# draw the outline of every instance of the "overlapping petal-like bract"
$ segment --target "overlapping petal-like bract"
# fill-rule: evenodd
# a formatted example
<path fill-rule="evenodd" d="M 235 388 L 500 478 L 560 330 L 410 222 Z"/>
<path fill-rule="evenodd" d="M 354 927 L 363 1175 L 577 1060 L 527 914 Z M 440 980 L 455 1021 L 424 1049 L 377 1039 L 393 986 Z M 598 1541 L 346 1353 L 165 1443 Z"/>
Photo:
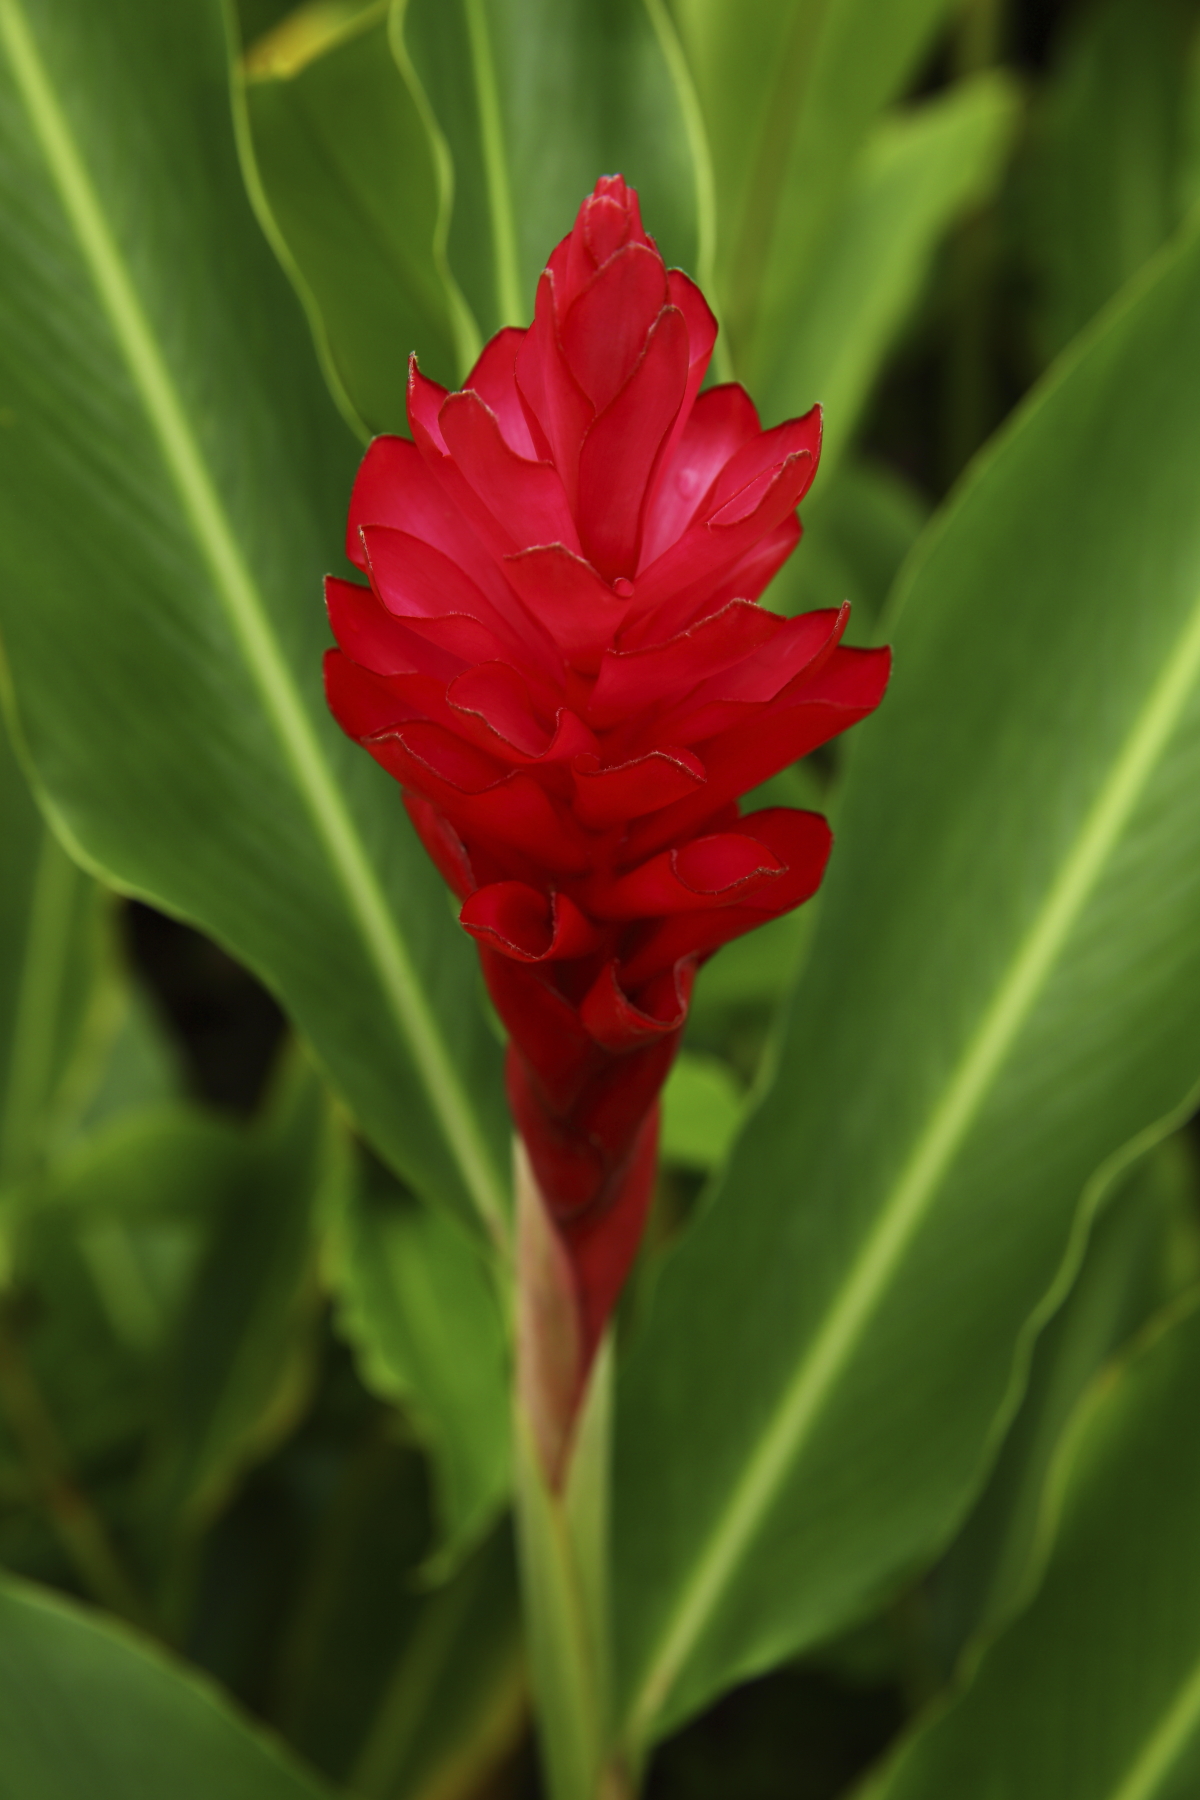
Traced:
<path fill-rule="evenodd" d="M 717 329 L 699 289 L 664 262 L 642 227 L 636 195 L 619 176 L 601 179 L 541 278 L 532 327 L 502 330 L 484 349 L 462 392 L 448 393 L 411 368 L 408 411 L 413 440 L 381 436 L 368 450 L 352 496 L 346 552 L 370 586 L 330 578 L 326 595 L 338 648 L 327 655 L 327 696 L 338 721 L 400 782 L 415 829 L 462 905 L 461 922 L 477 941 L 488 988 L 511 1037 L 507 1069 L 511 1109 L 575 1274 L 585 1354 L 591 1353 L 635 1252 L 654 1180 L 658 1095 L 681 1035 L 696 967 L 722 944 L 809 898 L 821 881 L 831 837 L 820 815 L 779 807 L 740 816 L 738 797 L 873 710 L 887 685 L 888 652 L 842 647 L 847 608 L 783 619 L 756 600 L 801 537 L 796 507 L 812 481 L 820 449 L 820 409 L 764 432 L 748 395 L 736 384 L 701 389 Z"/>

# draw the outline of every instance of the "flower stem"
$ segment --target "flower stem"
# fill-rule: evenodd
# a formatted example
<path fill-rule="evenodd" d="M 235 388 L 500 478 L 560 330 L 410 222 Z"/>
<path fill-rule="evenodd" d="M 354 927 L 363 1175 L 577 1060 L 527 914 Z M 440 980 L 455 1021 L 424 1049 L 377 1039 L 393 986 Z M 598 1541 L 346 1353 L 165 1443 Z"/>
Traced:
<path fill-rule="evenodd" d="M 518 1145 L 516 1164 L 519 1304 L 514 1443 L 519 1560 L 532 1680 L 549 1800 L 618 1800 L 624 1790 L 614 1786 L 603 1766 L 608 1732 L 608 1510 L 612 1353 L 607 1335 L 596 1354 L 582 1399 L 577 1402 L 569 1376 L 574 1356 L 565 1260 L 555 1256 L 556 1235 L 526 1159 Z"/>

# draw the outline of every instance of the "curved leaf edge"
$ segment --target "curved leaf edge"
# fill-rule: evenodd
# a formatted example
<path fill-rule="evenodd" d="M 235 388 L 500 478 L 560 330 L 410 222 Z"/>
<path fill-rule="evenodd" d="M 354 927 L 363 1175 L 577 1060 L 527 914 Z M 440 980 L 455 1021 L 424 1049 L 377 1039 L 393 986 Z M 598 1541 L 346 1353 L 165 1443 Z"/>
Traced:
<path fill-rule="evenodd" d="M 1055 1548 L 1080 1451 L 1085 1444 L 1092 1422 L 1117 1389 L 1168 1333 L 1200 1310 L 1200 1284 L 1195 1284 L 1164 1305 L 1134 1335 L 1132 1339 L 1096 1372 L 1075 1406 L 1053 1454 L 1039 1508 L 1035 1537 L 1019 1591 L 1001 1618 L 973 1635 L 964 1647 L 951 1681 L 912 1721 L 852 1794 L 854 1800 L 884 1800 L 892 1777 L 911 1748 L 955 1708 L 975 1686 L 989 1651 L 1000 1641 L 1036 1599 Z"/>
<path fill-rule="evenodd" d="M 30 1610 L 106 1641 L 170 1680 L 204 1708 L 244 1734 L 278 1770 L 298 1782 L 297 1795 L 306 1794 L 317 1800 L 330 1793 L 317 1771 L 309 1767 L 274 1730 L 247 1712 L 208 1674 L 125 1621 L 72 1600 L 61 1593 L 3 1570 L 0 1574 L 0 1599 L 12 1599 Z"/>

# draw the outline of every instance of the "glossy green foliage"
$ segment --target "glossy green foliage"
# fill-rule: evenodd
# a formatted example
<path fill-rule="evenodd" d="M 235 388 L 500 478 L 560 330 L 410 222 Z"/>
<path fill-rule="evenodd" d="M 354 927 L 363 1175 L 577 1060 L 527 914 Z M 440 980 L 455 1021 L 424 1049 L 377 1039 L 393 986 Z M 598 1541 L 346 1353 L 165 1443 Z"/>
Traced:
<path fill-rule="evenodd" d="M 644 217 L 669 262 L 694 270 L 703 256 L 695 170 L 688 135 L 689 87 L 662 7 L 640 0 L 394 0 L 394 21 L 400 44 L 445 136 L 455 175 L 455 199 L 449 238 L 449 261 L 486 338 L 503 324 L 526 324 L 531 316 L 537 279 L 552 246 L 569 230 L 581 198 L 603 172 L 619 170 L 640 190 Z"/>
<path fill-rule="evenodd" d="M 885 602 L 904 560 L 914 546 L 930 514 L 919 492 L 897 474 L 861 459 L 851 459 L 833 470 L 805 508 L 803 549 L 783 567 L 769 590 L 771 608 L 790 614 L 849 600 L 852 610 L 846 639 L 851 643 L 871 643 Z"/>
<path fill-rule="evenodd" d="M 815 265 L 797 291 L 774 365 L 762 373 L 775 410 L 784 415 L 798 415 L 819 399 L 826 417 L 822 454 L 823 486 L 858 423 L 859 414 L 896 335 L 911 314 L 934 252 L 950 224 L 993 194 L 1019 117 L 1019 98 L 1011 79 L 993 72 L 956 85 L 944 95 L 887 118 L 869 137 Z"/>
<path fill-rule="evenodd" d="M 1047 1479 L 1066 1426 L 1087 1387 L 1099 1370 L 1163 1305 L 1200 1279 L 1200 1214 L 1196 1157 L 1186 1133 L 1172 1136 L 1137 1164 L 1105 1199 L 1073 1287 L 1035 1345 L 1027 1390 L 988 1480 L 967 1521 L 932 1579 L 932 1609 L 940 1658 L 949 1667 L 970 1636 L 994 1632 L 1026 1598 L 1036 1561 L 1038 1523 L 1043 1508 Z"/>
<path fill-rule="evenodd" d="M 236 100 L 243 109 L 251 189 L 276 248 L 305 299 L 334 390 L 360 434 L 404 428 L 408 356 L 415 350 L 427 375 L 453 385 L 478 347 L 478 333 L 448 278 L 442 245 L 449 179 L 425 114 L 391 51 L 387 0 L 331 19 L 328 7 L 304 8 L 247 48 L 237 71 Z"/>
<path fill-rule="evenodd" d="M 1030 261 L 1038 284 L 1037 341 L 1043 356 L 1055 355 L 1166 239 L 1196 197 L 1194 115 L 1197 75 L 1188 44 L 1193 21 L 1188 7 L 1169 0 L 1147 6 L 1136 0 L 1105 0 L 1070 23 L 1056 49 L 1057 72 L 1037 111 L 1021 196 L 1027 218 Z"/>
<path fill-rule="evenodd" d="M 858 736 L 815 942 L 779 1049 L 774 1086 L 744 1132 L 716 1200 L 662 1275 L 651 1320 L 631 1356 L 618 1410 L 617 1554 L 621 1659 L 629 1729 L 638 1737 L 694 1707 L 718 1687 L 838 1628 L 940 1542 L 966 1508 L 1013 1379 L 1015 1346 L 1063 1268 L 1083 1187 L 1096 1166 L 1181 1103 L 1200 1071 L 1200 955 L 1191 925 L 1200 890 L 1200 832 L 1192 799 L 1200 769 L 1200 541 L 1190 475 L 1200 457 L 1199 244 L 1192 237 L 1028 406 L 960 494 L 911 566 L 894 624 L 896 675 L 885 708 Z"/>
<path fill-rule="evenodd" d="M 400 1195 L 377 1175 L 359 1181 L 336 1226 L 330 1270 L 341 1332 L 355 1349 L 364 1382 L 373 1392 L 403 1409 L 433 1459 L 441 1541 L 437 1572 L 453 1566 L 493 1522 L 507 1495 L 509 1483 L 508 1358 L 505 1325 L 494 1280 L 479 1251 L 456 1224 Z"/>
<path fill-rule="evenodd" d="M 1183 1800 L 1200 1780 L 1200 1570 L 1195 1553 L 1195 1523 L 1200 1500 L 1200 1440 L 1194 1428 L 1195 1396 L 1200 1373 L 1200 1319 L 1193 1302 L 1176 1322 L 1164 1324 L 1116 1376 L 1101 1381 L 1084 1404 L 1065 1449 L 1043 1526 L 1054 1537 L 1038 1598 L 985 1655 L 962 1695 L 905 1746 L 892 1769 L 870 1791 L 873 1800 L 935 1800 L 974 1793 L 1032 1800 Z"/>
<path fill-rule="evenodd" d="M 176 1800 L 319 1800 L 326 1789 L 286 1756 L 279 1745 L 251 1729 L 210 1688 L 160 1652 L 58 1600 L 6 1581 L 0 1588 L 0 1792 L 6 1800 L 128 1800 L 133 1794 L 170 1796 Z"/>
<path fill-rule="evenodd" d="M 756 0 L 734 8 L 715 0 L 677 0 L 673 10 L 696 88 L 713 162 L 717 226 L 718 294 L 739 376 L 755 385 L 769 373 L 790 330 L 796 296 L 811 278 L 824 236 L 849 183 L 855 159 L 880 108 L 897 96 L 948 11 L 944 0 Z"/>
<path fill-rule="evenodd" d="M 0 1297 L 0 1445 L 31 1474 L 33 1511 L 17 1509 L 2 1540 L 17 1566 L 52 1573 L 61 1554 L 88 1591 L 133 1617 L 150 1620 L 160 1600 L 139 1596 L 105 1540 L 103 1514 L 113 1511 L 133 1536 L 148 1590 L 169 1579 L 173 1560 L 228 1503 L 249 1470 L 291 1433 L 310 1398 L 316 1318 L 315 1262 L 319 1216 L 347 1171 L 345 1148 L 314 1073 L 293 1057 L 260 1124 L 247 1129 L 180 1102 L 125 1110 L 85 1136 L 15 1196 L 9 1212 L 10 1290 Z M 38 1499 L 59 1549 L 37 1539 Z M 95 1488 L 98 1512 L 82 1497 Z"/>
<path fill-rule="evenodd" d="M 300 314 L 244 200 L 228 109 L 225 47 L 217 0 L 199 0 L 169 15 L 141 0 L 96 9 L 68 0 L 35 9 L 7 0 L 0 7 L 0 180 L 6 277 L 0 311 L 0 356 L 13 419 L 0 434 L 0 617 L 22 734 L 58 825 L 88 863 L 113 881 L 198 920 L 262 974 L 286 1002 L 371 1136 L 423 1193 L 480 1214 L 501 1233 L 506 1183 L 497 1054 L 478 1010 L 470 950 L 407 826 L 393 785 L 336 732 L 321 700 L 319 578 L 335 566 L 354 447 L 323 393 Z"/>
<path fill-rule="evenodd" d="M 5 731 L 0 727 L 0 964 L 0 1190 L 37 1175 L 54 1145 L 68 1136 L 91 1097 L 120 1003 L 112 979 L 106 979 L 103 904 L 98 890 L 75 867 L 37 811 Z"/>
<path fill-rule="evenodd" d="M 313 1068 L 295 1055 L 277 1078 L 276 1090 L 257 1131 L 235 1135 L 236 1155 L 205 1171 L 211 1224 L 183 1306 L 177 1307 L 163 1355 L 145 1472 L 146 1504 L 177 1533 L 191 1531 L 224 1499 L 231 1482 L 290 1430 L 307 1397 L 317 1296 L 315 1261 L 321 1215 L 337 1203 L 350 1175 L 349 1148 Z M 174 1184 L 168 1177 L 160 1192 L 170 1198 Z"/>

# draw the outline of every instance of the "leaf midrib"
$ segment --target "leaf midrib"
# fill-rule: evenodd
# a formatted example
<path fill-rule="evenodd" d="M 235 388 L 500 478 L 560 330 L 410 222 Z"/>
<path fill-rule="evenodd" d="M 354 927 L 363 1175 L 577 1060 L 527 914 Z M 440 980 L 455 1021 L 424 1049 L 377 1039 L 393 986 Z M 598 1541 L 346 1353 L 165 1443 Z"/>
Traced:
<path fill-rule="evenodd" d="M 647 1670 L 628 1713 L 627 1736 L 635 1746 L 643 1741 L 768 1514 L 919 1227 L 930 1210 L 944 1176 L 967 1135 L 1015 1039 L 1038 999 L 1068 934 L 1083 909 L 1179 719 L 1200 673 L 1200 594 L 1061 864 L 1041 907 L 1025 933 L 925 1127 L 882 1206 L 875 1225 L 825 1315 L 809 1351 L 788 1384 L 711 1533 L 647 1663 Z"/>
<path fill-rule="evenodd" d="M 1188 1740 L 1200 1723 L 1200 1659 L 1177 1689 L 1175 1695 L 1142 1749 L 1109 1795 L 1107 1800 L 1150 1800 L 1177 1762 Z"/>
<path fill-rule="evenodd" d="M 364 845 L 349 814 L 270 625 L 267 608 L 248 567 L 150 325 L 46 71 L 19 0 L 0 0 L 0 33 L 20 96 L 54 185 L 150 423 L 183 512 L 209 568 L 223 610 L 372 964 L 466 1187 L 490 1231 L 502 1241 L 507 1235 L 502 1185 L 391 914 Z"/>
<path fill-rule="evenodd" d="M 463 0 L 479 118 L 480 139 L 493 240 L 498 308 L 503 326 L 521 325 L 524 309 L 522 302 L 516 227 L 497 71 L 483 0 Z"/>

